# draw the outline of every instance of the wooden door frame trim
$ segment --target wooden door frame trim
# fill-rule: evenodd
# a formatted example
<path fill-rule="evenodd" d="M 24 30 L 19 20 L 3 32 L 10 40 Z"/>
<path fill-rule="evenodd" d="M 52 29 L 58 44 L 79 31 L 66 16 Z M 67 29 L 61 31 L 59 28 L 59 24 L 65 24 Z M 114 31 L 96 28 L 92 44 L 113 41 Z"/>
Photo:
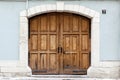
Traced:
<path fill-rule="evenodd" d="M 57 2 L 54 4 L 45 4 L 38 6 L 33 7 L 23 11 L 21 11 L 20 16 L 20 34 L 19 49 L 20 61 L 21 65 L 23 65 L 27 67 L 27 70 L 29 67 L 29 70 L 27 71 L 31 72 L 31 70 L 28 65 L 28 27 L 29 29 L 28 24 L 28 19 L 31 17 L 45 13 L 54 12 L 65 12 L 78 14 L 89 18 L 91 19 L 91 65 L 89 69 L 88 70 L 88 76 L 90 72 L 91 74 L 91 67 L 96 67 L 100 66 L 100 33 L 99 35 L 100 29 L 99 27 L 100 23 L 100 13 L 93 10 L 80 5 L 68 4 L 64 4 L 64 2 Z"/>

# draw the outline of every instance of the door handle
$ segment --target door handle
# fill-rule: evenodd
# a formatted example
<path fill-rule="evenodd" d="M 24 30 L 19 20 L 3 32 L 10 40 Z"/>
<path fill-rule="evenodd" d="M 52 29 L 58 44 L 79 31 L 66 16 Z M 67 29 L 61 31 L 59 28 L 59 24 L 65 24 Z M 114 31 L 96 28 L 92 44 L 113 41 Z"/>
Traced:
<path fill-rule="evenodd" d="M 63 48 L 59 46 L 57 51 L 59 52 L 57 53 L 61 53 L 66 54 L 66 53 Z"/>
<path fill-rule="evenodd" d="M 63 50 L 62 47 L 59 46 L 58 49 L 58 53 L 62 53 Z"/>
<path fill-rule="evenodd" d="M 63 49 L 63 54 L 67 54 L 66 53 Z"/>

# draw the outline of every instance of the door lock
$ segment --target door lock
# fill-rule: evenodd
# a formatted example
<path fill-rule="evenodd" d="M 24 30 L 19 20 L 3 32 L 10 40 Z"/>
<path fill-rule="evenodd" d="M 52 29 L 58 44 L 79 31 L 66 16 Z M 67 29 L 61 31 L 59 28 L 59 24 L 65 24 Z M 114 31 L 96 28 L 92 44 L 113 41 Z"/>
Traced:
<path fill-rule="evenodd" d="M 63 49 L 63 48 L 59 46 L 58 49 L 58 53 L 62 53 Z"/>

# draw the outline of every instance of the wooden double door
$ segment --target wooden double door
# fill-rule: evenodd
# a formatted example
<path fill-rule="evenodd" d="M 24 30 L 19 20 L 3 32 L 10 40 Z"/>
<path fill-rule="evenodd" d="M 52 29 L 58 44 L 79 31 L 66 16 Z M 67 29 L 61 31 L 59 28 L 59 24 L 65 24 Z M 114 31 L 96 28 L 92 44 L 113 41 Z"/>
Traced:
<path fill-rule="evenodd" d="M 87 18 L 75 14 L 67 13 L 61 13 L 55 12 L 57 13 L 50 13 L 42 14 L 38 16 L 33 17 L 29 19 L 29 60 L 29 66 L 31 67 L 33 75 L 34 74 L 86 74 L 87 72 L 87 70 L 90 65 L 90 20 Z"/>

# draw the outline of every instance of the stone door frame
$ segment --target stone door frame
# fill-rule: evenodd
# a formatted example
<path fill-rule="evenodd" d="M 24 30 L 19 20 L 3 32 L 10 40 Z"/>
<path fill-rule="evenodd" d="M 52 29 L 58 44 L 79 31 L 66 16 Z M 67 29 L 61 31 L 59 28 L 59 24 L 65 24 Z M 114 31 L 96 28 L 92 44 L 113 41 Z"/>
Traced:
<path fill-rule="evenodd" d="M 20 54 L 19 52 L 20 60 L 20 65 L 28 67 L 26 68 L 27 70 L 29 68 L 29 70 L 31 73 L 31 69 L 30 69 L 28 65 L 28 29 L 29 27 L 28 23 L 28 19 L 31 17 L 45 13 L 54 12 L 65 12 L 78 14 L 89 18 L 91 19 L 91 65 L 89 69 L 88 70 L 88 75 L 91 71 L 91 67 L 96 67 L 100 65 L 100 32 L 99 34 L 100 30 L 100 26 L 99 28 L 100 22 L 100 13 L 93 10 L 80 5 L 68 4 L 64 4 L 64 2 L 56 2 L 56 4 L 45 4 L 38 6 L 33 7 L 23 11 L 20 14 L 20 37 L 19 48 Z"/>

